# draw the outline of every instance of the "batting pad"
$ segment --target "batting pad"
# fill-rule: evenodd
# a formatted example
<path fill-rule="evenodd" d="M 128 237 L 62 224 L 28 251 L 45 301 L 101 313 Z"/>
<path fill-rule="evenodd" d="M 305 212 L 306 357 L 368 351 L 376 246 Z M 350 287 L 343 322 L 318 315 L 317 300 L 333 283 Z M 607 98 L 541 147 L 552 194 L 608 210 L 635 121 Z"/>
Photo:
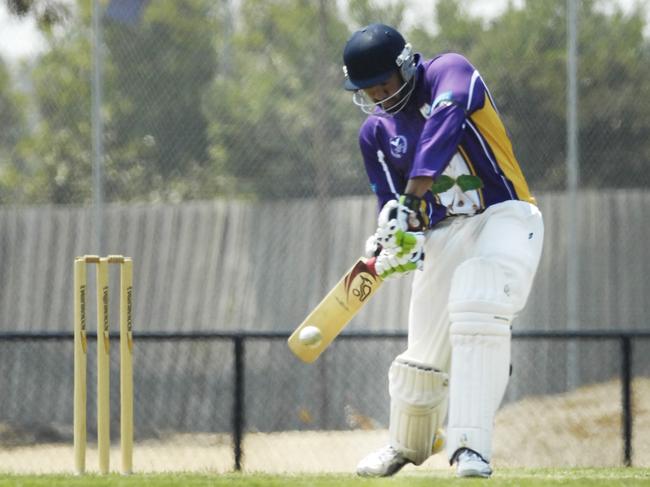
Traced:
<path fill-rule="evenodd" d="M 391 398 L 389 437 L 391 446 L 401 452 L 403 456 L 418 466 L 431 456 L 435 433 L 444 420 L 448 393 L 448 375 L 431 367 L 402 359 L 398 357 L 392 364 L 389 371 L 389 390 Z"/>
<path fill-rule="evenodd" d="M 450 380 L 449 416 L 447 434 L 447 451 L 451 462 L 460 448 L 468 448 L 478 453 L 489 463 L 492 452 L 492 438 L 494 418 L 505 391 L 509 379 L 511 334 L 510 323 L 517 307 L 510 299 L 512 285 L 500 265 L 487 259 L 478 258 L 467 261 L 458 268 L 452 281 L 449 309 L 451 322 L 450 335 L 452 354 Z"/>

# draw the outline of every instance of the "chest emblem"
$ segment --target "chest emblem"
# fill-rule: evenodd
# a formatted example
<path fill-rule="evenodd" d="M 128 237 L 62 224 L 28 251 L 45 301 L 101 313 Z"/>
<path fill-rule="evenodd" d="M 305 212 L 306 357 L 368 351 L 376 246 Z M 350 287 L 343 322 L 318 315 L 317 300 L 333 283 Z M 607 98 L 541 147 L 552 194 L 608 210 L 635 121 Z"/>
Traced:
<path fill-rule="evenodd" d="M 389 142 L 390 147 L 391 155 L 396 158 L 400 158 L 407 153 L 407 138 L 401 135 L 398 135 L 391 138 Z"/>

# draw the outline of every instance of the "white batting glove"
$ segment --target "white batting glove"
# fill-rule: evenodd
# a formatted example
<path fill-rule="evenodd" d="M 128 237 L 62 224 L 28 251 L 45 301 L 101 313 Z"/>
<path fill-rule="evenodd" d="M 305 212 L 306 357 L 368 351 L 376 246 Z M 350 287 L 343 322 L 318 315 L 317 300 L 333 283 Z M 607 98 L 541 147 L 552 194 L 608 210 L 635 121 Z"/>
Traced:
<path fill-rule="evenodd" d="M 384 279 L 396 277 L 401 277 L 415 270 L 422 270 L 424 262 L 424 235 L 420 234 L 415 247 L 413 251 L 409 253 L 396 252 L 395 249 L 383 249 L 375 261 L 375 270 L 379 276 Z"/>
<path fill-rule="evenodd" d="M 377 256 L 382 248 L 375 234 L 373 234 L 366 240 L 365 247 L 365 257 L 369 258 Z"/>
<path fill-rule="evenodd" d="M 375 237 L 378 243 L 384 248 L 397 248 L 398 246 L 396 235 L 398 231 L 404 232 L 408 231 L 408 219 L 410 210 L 395 200 L 391 200 L 385 204 L 378 216 L 378 223 Z"/>

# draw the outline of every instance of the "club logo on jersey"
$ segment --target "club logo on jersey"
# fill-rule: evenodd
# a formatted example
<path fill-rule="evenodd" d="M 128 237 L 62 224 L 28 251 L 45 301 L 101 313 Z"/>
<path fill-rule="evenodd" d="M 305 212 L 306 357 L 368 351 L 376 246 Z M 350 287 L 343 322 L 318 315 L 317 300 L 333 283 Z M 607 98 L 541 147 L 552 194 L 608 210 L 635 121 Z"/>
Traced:
<path fill-rule="evenodd" d="M 397 158 L 401 158 L 406 153 L 407 149 L 407 138 L 401 135 L 398 135 L 391 138 L 389 142 L 391 153 L 393 157 Z"/>
<path fill-rule="evenodd" d="M 427 103 L 425 103 L 420 109 L 420 111 L 422 115 L 425 119 L 427 119 L 431 118 L 433 110 L 431 105 Z"/>
<path fill-rule="evenodd" d="M 420 112 L 425 119 L 428 119 L 432 117 L 435 109 L 439 107 L 444 107 L 453 104 L 453 97 L 451 91 L 447 91 L 438 95 L 434 101 L 430 104 L 426 103 L 420 107 Z"/>

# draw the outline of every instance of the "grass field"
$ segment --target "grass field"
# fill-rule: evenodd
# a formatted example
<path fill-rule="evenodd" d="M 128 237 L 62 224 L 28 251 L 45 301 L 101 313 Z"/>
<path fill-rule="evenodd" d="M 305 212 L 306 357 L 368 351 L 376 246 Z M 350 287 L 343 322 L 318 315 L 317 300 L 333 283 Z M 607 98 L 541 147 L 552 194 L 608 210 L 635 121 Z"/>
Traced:
<path fill-rule="evenodd" d="M 208 474 L 168 474 L 136 475 L 125 477 L 117 475 L 101 476 L 90 475 L 82 477 L 60 475 L 16 476 L 8 475 L 0 476 L 0 487 L 173 487 L 219 487 L 223 486 L 246 487 L 254 486 L 275 487 L 328 487 L 351 486 L 376 487 L 410 487 L 463 486 L 468 487 L 485 485 L 521 487 L 554 486 L 650 486 L 650 469 L 630 468 L 605 468 L 601 469 L 525 469 L 499 470 L 490 480 L 478 479 L 457 479 L 449 472 L 418 474 L 404 474 L 386 479 L 363 479 L 350 475 L 267 475 L 245 474 L 212 475 Z"/>

